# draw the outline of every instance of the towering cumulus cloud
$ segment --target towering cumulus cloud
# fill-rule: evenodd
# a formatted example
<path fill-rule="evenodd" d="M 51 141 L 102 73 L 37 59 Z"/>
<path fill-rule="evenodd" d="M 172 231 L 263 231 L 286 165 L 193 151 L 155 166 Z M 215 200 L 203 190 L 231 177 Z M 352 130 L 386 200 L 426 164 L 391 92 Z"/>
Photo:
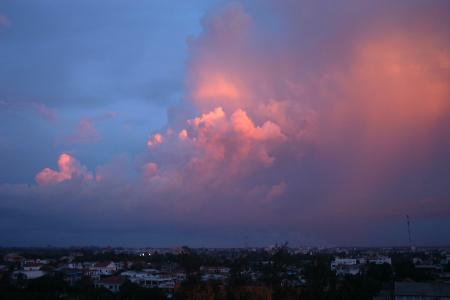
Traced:
<path fill-rule="evenodd" d="M 135 159 L 133 175 L 112 186 L 100 180 L 90 182 L 88 195 L 93 200 L 108 193 L 111 215 L 123 208 L 139 224 L 180 224 L 187 228 L 207 228 L 218 231 L 243 229 L 273 234 L 273 239 L 293 239 L 346 243 L 396 242 L 400 230 L 391 230 L 384 240 L 376 236 L 374 226 L 403 226 L 395 223 L 408 213 L 416 219 L 431 220 L 437 216 L 446 224 L 450 222 L 450 158 L 450 27 L 450 7 L 448 1 L 372 1 L 350 1 L 337 5 L 329 1 L 249 1 L 227 4 L 211 12 L 203 20 L 203 33 L 189 39 L 189 55 L 184 102 L 172 110 L 166 127 L 154 133 L 146 140 L 146 151 Z M 63 153 L 58 160 L 59 171 L 44 169 L 35 177 L 38 185 L 53 185 L 72 180 L 92 181 L 94 175 L 69 155 Z M 185 107 L 195 112 L 186 118 Z M 121 167 L 113 169 L 118 173 L 126 172 Z"/>

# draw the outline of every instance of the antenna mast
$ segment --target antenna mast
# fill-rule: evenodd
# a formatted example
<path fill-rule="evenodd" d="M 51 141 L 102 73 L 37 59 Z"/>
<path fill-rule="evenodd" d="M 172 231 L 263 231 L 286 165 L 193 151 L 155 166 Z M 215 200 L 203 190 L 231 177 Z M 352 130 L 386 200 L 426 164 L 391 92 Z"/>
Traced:
<path fill-rule="evenodd" d="M 409 215 L 406 215 L 407 224 L 408 232 L 409 246 L 411 250 L 412 248 L 411 234 L 410 227 L 410 222 Z"/>

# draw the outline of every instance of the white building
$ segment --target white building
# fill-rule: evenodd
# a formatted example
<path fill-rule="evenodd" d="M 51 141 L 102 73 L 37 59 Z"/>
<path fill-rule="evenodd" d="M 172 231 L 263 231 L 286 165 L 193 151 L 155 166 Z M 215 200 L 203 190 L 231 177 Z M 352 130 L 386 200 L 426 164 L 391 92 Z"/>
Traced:
<path fill-rule="evenodd" d="M 22 270 L 27 271 L 37 271 L 41 269 L 42 265 L 37 263 L 26 263 L 28 264 L 23 264 L 22 269 Z"/>
<path fill-rule="evenodd" d="M 372 263 L 379 265 L 387 264 L 391 265 L 392 263 L 392 261 L 390 257 L 384 256 L 378 256 L 374 258 L 369 258 L 368 261 L 369 264 Z"/>
<path fill-rule="evenodd" d="M 331 270 L 336 272 L 336 274 L 341 275 L 355 275 L 361 273 L 361 266 L 367 264 L 373 264 L 380 265 L 387 264 L 391 265 L 392 261 L 390 257 L 384 256 L 378 256 L 374 257 L 370 257 L 366 258 L 367 257 L 353 258 L 343 258 L 337 257 L 333 259 L 330 265 Z"/>
<path fill-rule="evenodd" d="M 337 266 L 335 270 L 337 275 L 345 276 L 346 275 L 353 275 L 351 276 L 357 275 L 361 273 L 361 270 L 360 265 L 356 264 L 357 265 L 341 265 Z"/>
<path fill-rule="evenodd" d="M 346 275 L 357 275 L 361 273 L 361 264 L 365 264 L 366 260 L 364 259 L 352 258 L 343 258 L 337 257 L 331 262 L 330 266 L 331 270 L 336 272 L 337 275 L 345 276 Z"/>
<path fill-rule="evenodd" d="M 336 257 L 331 263 L 330 268 L 331 266 L 331 270 L 335 271 L 339 266 L 348 266 L 357 265 L 358 263 L 358 259 L 354 258 L 342 258 Z"/>
<path fill-rule="evenodd" d="M 32 279 L 36 279 L 41 277 L 45 275 L 46 273 L 42 271 L 38 270 L 34 270 L 30 271 L 20 270 L 21 271 L 17 271 L 13 272 L 12 277 L 12 279 L 16 280 L 19 279 L 25 279 L 27 280 Z"/>
<path fill-rule="evenodd" d="M 116 264 L 115 263 L 111 261 L 106 261 L 108 262 L 99 262 L 95 263 L 91 269 L 91 270 L 95 271 L 96 275 L 103 276 L 111 275 L 115 273 L 118 269 Z"/>
<path fill-rule="evenodd" d="M 154 272 L 136 271 L 126 271 L 121 273 L 121 277 L 122 276 L 126 278 L 132 282 L 147 288 L 155 288 L 170 289 L 174 289 L 177 283 L 181 281 L 178 277 L 176 277 L 169 275 L 159 274 Z"/>

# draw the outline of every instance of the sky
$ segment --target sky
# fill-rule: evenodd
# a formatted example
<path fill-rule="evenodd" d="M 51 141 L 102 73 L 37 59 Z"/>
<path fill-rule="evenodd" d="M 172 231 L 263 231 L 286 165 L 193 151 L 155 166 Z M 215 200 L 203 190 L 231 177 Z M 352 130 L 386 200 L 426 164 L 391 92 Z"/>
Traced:
<path fill-rule="evenodd" d="M 408 246 L 406 215 L 410 216 L 413 245 L 450 245 L 450 29 L 450 3 L 445 0 L 356 1 L 307 0 L 179 1 L 0 0 L 0 246 L 69 246 L 74 245 L 231 247 L 271 245 L 287 241 L 293 246 Z"/>

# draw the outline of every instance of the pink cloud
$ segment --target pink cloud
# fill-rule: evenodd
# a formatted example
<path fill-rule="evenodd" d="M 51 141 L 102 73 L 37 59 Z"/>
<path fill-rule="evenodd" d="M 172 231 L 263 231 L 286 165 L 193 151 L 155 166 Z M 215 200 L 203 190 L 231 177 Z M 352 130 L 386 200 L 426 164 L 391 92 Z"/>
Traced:
<path fill-rule="evenodd" d="M 147 142 L 147 146 L 150 148 L 157 146 L 158 144 L 162 144 L 163 142 L 163 138 L 161 134 L 157 133 L 153 135 L 152 136 Z"/>
<path fill-rule="evenodd" d="M 188 133 L 186 129 L 183 129 L 179 132 L 178 137 L 182 140 L 186 140 L 188 137 Z"/>
<path fill-rule="evenodd" d="M 142 167 L 144 174 L 145 177 L 152 177 L 158 173 L 158 167 L 156 163 L 153 163 L 151 162 L 146 164 Z"/>
<path fill-rule="evenodd" d="M 216 108 L 186 122 L 187 128 L 181 130 L 177 140 L 169 134 L 164 135 L 157 133 L 150 140 L 148 144 L 152 147 L 159 144 L 163 145 L 162 141 L 168 141 L 166 147 L 177 148 L 189 147 L 184 151 L 190 157 L 186 162 L 187 172 L 196 172 L 196 176 L 206 178 L 221 170 L 223 179 L 232 174 L 246 173 L 256 168 L 270 166 L 275 160 L 270 154 L 272 150 L 286 141 L 286 137 L 281 131 L 280 127 L 271 121 L 266 121 L 260 126 L 255 125 L 252 119 L 241 109 L 237 109 L 229 117 L 221 107 Z M 176 145 L 180 142 L 184 145 Z"/>
<path fill-rule="evenodd" d="M 90 172 L 75 159 L 69 154 L 64 153 L 59 156 L 58 161 L 58 166 L 59 170 L 53 170 L 49 168 L 45 168 L 37 174 L 35 178 L 36 182 L 40 185 L 53 185 L 58 183 L 76 178 L 83 179 L 81 180 L 91 181 L 93 178 L 93 174 Z"/>
<path fill-rule="evenodd" d="M 342 176 L 337 176 L 332 184 L 320 193 L 320 197 L 331 200 L 330 208 L 344 204 L 351 205 L 360 200 L 364 194 L 375 194 L 411 164 L 426 163 L 429 140 L 436 125 L 448 118 L 450 110 L 448 81 L 450 49 L 448 39 L 437 30 L 425 31 L 416 24 L 406 33 L 399 24 L 404 21 L 393 18 L 382 22 L 376 18 L 366 18 L 367 30 L 362 34 L 349 33 L 344 27 L 335 30 L 331 39 L 317 41 L 315 53 L 309 53 L 297 36 L 288 37 L 285 43 L 275 44 L 257 27 L 258 23 L 238 5 L 231 5 L 220 11 L 216 11 L 205 20 L 203 34 L 190 41 L 191 56 L 188 73 L 188 98 L 201 114 L 187 121 L 185 128 L 174 128 L 182 133 L 183 145 L 178 145 L 176 141 L 167 143 L 167 147 L 178 149 L 185 160 L 177 166 L 158 164 L 160 170 L 167 168 L 179 168 L 177 174 L 198 180 L 199 184 L 214 183 L 217 190 L 229 191 L 230 186 L 246 183 L 247 192 L 262 186 L 273 186 L 270 195 L 280 197 L 293 197 L 287 190 L 284 178 L 286 163 L 297 166 L 296 172 L 303 173 L 302 167 L 310 160 L 320 160 L 333 173 L 333 166 L 338 166 Z M 289 31 L 296 35 L 297 21 L 293 16 L 285 21 Z M 267 182 L 260 184 L 252 180 L 262 173 L 266 173 Z M 303 194 L 302 190 L 294 188 L 291 193 Z M 294 10 L 299 8 L 297 4 L 291 4 Z"/>
<path fill-rule="evenodd" d="M 241 5 L 232 5 L 215 11 L 205 19 L 203 31 L 199 36 L 190 40 L 186 100 L 199 113 L 187 117 L 183 107 L 173 109 L 174 121 L 148 139 L 146 152 L 137 158 L 134 167 L 137 179 L 132 185 L 126 179 L 122 184 L 127 196 L 126 205 L 161 212 L 180 223 L 211 224 L 246 224 L 300 228 L 313 228 L 325 217 L 336 222 L 403 216 L 408 207 L 423 215 L 448 215 L 447 198 L 440 185 L 428 184 L 427 177 L 433 178 L 448 144 L 450 48 L 447 29 L 410 11 L 412 18 L 389 18 L 395 10 L 378 8 L 388 16 L 379 19 L 380 14 L 371 12 L 371 5 L 361 4 L 364 17 L 353 21 L 348 12 L 334 12 L 330 19 L 311 19 L 299 16 L 304 4 L 314 11 L 323 8 L 314 1 L 306 3 L 293 1 L 283 6 L 277 1 L 269 2 L 279 27 L 267 29 L 257 13 L 252 15 L 251 4 L 248 14 Z M 35 177 L 39 184 L 53 183 L 71 179 L 74 172 L 65 170 L 61 166 L 59 171 L 44 169 Z M 80 122 L 75 140 L 96 140 L 97 133 L 91 121 Z M 123 168 L 99 167 L 96 185 L 102 185 L 112 171 L 123 172 Z M 350 31 L 348 22 L 356 22 L 360 31 Z M 431 201 L 421 202 L 422 194 L 430 194 Z M 320 28 L 320 32 L 309 32 L 310 28 Z"/>
<path fill-rule="evenodd" d="M 278 125 L 270 121 L 266 121 L 261 127 L 256 127 L 253 122 L 248 116 L 246 112 L 240 109 L 239 109 L 232 113 L 231 120 L 231 125 L 233 130 L 250 139 L 258 140 L 279 139 L 285 139 L 285 137 Z"/>

